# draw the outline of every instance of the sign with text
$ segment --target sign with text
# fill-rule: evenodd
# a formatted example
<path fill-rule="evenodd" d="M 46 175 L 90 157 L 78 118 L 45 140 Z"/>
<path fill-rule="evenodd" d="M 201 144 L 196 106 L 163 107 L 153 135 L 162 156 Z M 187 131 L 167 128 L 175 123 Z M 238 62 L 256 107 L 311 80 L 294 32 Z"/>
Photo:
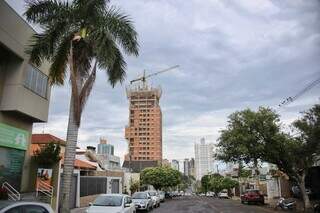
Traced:
<path fill-rule="evenodd" d="M 28 145 L 28 140 L 29 132 L 21 129 L 17 128 L 1 123 L 0 124 L 0 146 L 3 146 L 17 149 L 26 150 Z"/>

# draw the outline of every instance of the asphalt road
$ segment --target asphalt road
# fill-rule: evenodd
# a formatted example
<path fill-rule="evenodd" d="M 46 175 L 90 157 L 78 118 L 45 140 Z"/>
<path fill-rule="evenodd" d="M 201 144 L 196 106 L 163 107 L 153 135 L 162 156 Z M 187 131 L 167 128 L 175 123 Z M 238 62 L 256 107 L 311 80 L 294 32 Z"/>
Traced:
<path fill-rule="evenodd" d="M 153 213 L 272 213 L 275 212 L 262 206 L 251 205 L 241 204 L 240 201 L 236 201 L 228 199 L 222 199 L 206 197 L 191 196 L 189 197 L 182 197 L 167 201 L 161 204 L 160 208 L 157 208 L 151 211 Z"/>

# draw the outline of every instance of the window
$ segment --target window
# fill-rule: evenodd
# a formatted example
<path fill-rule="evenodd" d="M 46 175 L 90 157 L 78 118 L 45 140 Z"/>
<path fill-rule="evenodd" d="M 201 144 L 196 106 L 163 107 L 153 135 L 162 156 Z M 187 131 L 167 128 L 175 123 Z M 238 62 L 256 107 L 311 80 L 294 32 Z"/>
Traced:
<path fill-rule="evenodd" d="M 28 205 L 24 206 L 24 213 L 49 213 L 44 207 L 35 205 Z"/>
<path fill-rule="evenodd" d="M 7 213 L 22 213 L 22 209 L 21 206 L 17 206 L 19 207 L 15 207 L 10 209 L 4 212 Z"/>
<path fill-rule="evenodd" d="M 39 70 L 31 65 L 28 65 L 26 75 L 25 81 L 24 83 L 25 87 L 26 87 L 42 97 L 45 98 L 47 97 L 47 93 L 48 77 Z"/>

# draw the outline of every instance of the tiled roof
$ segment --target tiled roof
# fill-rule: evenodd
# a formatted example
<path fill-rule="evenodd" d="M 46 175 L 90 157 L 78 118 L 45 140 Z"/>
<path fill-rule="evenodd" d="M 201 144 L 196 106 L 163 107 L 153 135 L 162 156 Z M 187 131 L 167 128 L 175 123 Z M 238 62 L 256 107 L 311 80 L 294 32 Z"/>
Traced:
<path fill-rule="evenodd" d="M 90 164 L 81 160 L 77 159 L 75 159 L 74 164 L 74 168 L 78 169 L 91 170 L 96 170 L 96 166 Z M 62 159 L 62 166 L 64 162 L 64 159 Z"/>
<path fill-rule="evenodd" d="M 32 134 L 32 138 L 31 140 L 32 144 L 50 144 L 48 143 L 52 142 L 56 144 L 61 144 L 59 145 L 65 146 L 66 144 L 67 143 L 63 140 L 57 137 L 50 134 Z"/>

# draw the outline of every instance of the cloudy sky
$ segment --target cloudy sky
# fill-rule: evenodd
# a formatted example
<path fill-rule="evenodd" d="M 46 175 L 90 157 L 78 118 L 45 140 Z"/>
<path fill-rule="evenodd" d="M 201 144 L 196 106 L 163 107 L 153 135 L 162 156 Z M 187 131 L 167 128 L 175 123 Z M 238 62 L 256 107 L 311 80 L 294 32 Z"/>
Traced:
<path fill-rule="evenodd" d="M 127 80 L 123 85 L 117 85 L 113 90 L 108 84 L 105 73 L 99 72 L 97 81 L 83 115 L 79 139 L 79 146 L 96 145 L 101 137 L 106 137 L 110 143 L 114 145 L 116 154 L 123 157 L 128 146 L 124 137 L 124 128 L 128 121 L 128 102 L 124 91 L 128 81 L 140 75 L 144 69 L 149 73 L 179 64 L 181 68 L 160 75 L 149 81 L 153 86 L 161 85 L 163 92 L 161 103 L 163 114 L 163 152 L 166 159 L 193 157 L 193 145 L 203 137 L 209 142 L 215 142 L 219 135 L 219 130 L 224 129 L 229 113 L 249 107 L 254 109 L 262 105 L 276 108 L 281 115 L 284 123 L 289 123 L 298 117 L 300 112 L 319 102 L 320 86 L 316 86 L 293 103 L 279 109 L 275 107 L 284 99 L 296 94 L 313 81 L 320 77 L 320 2 L 316 0 L 170 0 L 114 0 L 110 3 L 116 5 L 132 17 L 139 35 L 140 55 L 136 58 L 128 57 Z M 48 124 L 35 124 L 34 133 L 45 131 L 65 139 L 66 135 L 70 89 L 66 84 L 64 87 L 54 87 L 52 91 Z M 20 14 L 25 10 L 23 0 L 7 0 Z"/>

